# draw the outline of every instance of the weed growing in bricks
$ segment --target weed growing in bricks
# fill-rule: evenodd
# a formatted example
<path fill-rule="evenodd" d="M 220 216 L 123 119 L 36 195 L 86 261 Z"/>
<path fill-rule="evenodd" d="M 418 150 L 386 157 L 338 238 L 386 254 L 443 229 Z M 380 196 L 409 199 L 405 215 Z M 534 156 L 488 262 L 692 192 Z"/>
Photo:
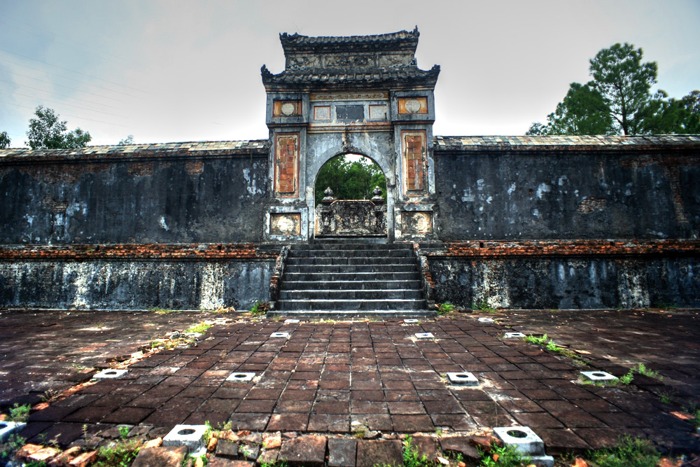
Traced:
<path fill-rule="evenodd" d="M 500 446 L 498 444 L 492 443 L 488 453 L 480 450 L 482 456 L 480 465 L 484 467 L 518 467 L 530 464 L 530 458 L 522 454 L 513 446 L 508 445 Z"/>
<path fill-rule="evenodd" d="M 530 335 L 525 337 L 526 342 L 537 345 L 542 346 L 547 350 L 551 352 L 560 354 L 572 360 L 576 363 L 579 363 L 585 365 L 589 363 L 578 354 L 575 352 L 559 345 L 553 340 L 549 338 L 547 334 L 543 334 L 541 337 Z"/>
<path fill-rule="evenodd" d="M 118 431 L 120 436 L 122 440 L 125 440 L 127 438 L 130 431 L 130 427 L 128 426 L 122 425 L 118 427 Z"/>
<path fill-rule="evenodd" d="M 633 369 L 638 374 L 662 381 L 663 377 L 656 371 L 652 370 L 648 368 L 642 363 L 638 363 Z"/>
<path fill-rule="evenodd" d="M 478 302 L 472 306 L 472 309 L 485 312 L 491 313 L 495 313 L 497 310 L 489 305 L 486 300 L 483 300 Z"/>
<path fill-rule="evenodd" d="M 212 325 L 205 322 L 201 322 L 199 323 L 191 326 L 185 330 L 185 333 L 191 333 L 202 334 L 212 327 Z"/>
<path fill-rule="evenodd" d="M 108 446 L 102 447 L 98 450 L 97 459 L 94 465 L 98 467 L 112 467 L 116 466 L 121 467 L 126 467 L 130 466 L 138 454 L 140 447 L 139 442 L 133 440 L 131 441 L 122 441 L 111 443 Z"/>
<path fill-rule="evenodd" d="M 620 440 L 617 446 L 590 452 L 588 456 L 594 463 L 600 467 L 627 467 L 631 466 L 640 467 L 655 467 L 659 461 L 661 456 L 652 445 L 649 441 L 630 437 L 625 437 Z"/>
<path fill-rule="evenodd" d="M 151 312 L 162 315 L 180 312 L 181 310 L 168 309 L 164 308 L 155 307 L 150 309 Z"/>
<path fill-rule="evenodd" d="M 0 444 L 0 462 L 5 463 L 11 460 L 14 456 L 17 451 L 25 444 L 26 440 L 22 437 L 15 433 L 12 433 L 7 439 L 4 443 Z"/>
<path fill-rule="evenodd" d="M 28 404 L 20 405 L 16 403 L 9 409 L 9 420 L 15 422 L 27 422 L 28 417 L 32 406 Z"/>
<path fill-rule="evenodd" d="M 252 306 L 250 311 L 251 315 L 255 316 L 259 316 L 264 315 L 269 311 L 270 307 L 270 306 L 269 302 L 263 301 L 256 301 L 256 303 Z"/>
<path fill-rule="evenodd" d="M 419 452 L 418 448 L 414 446 L 411 437 L 407 436 L 403 443 L 403 455 L 404 467 L 430 467 L 436 465 L 436 463 L 428 459 L 426 455 Z"/>
<path fill-rule="evenodd" d="M 260 467 L 286 467 L 289 465 L 284 461 L 277 461 L 270 463 L 264 462 L 260 464 Z"/>
<path fill-rule="evenodd" d="M 446 303 L 441 303 L 436 305 L 437 310 L 437 314 L 442 316 L 452 312 L 456 309 L 455 305 L 449 302 L 444 302 Z"/>
<path fill-rule="evenodd" d="M 662 380 L 663 378 L 659 373 L 648 368 L 642 363 L 639 363 L 628 371 L 627 373 L 619 378 L 619 381 L 621 384 L 628 385 L 632 383 L 635 374 L 638 374 L 652 378 Z"/>

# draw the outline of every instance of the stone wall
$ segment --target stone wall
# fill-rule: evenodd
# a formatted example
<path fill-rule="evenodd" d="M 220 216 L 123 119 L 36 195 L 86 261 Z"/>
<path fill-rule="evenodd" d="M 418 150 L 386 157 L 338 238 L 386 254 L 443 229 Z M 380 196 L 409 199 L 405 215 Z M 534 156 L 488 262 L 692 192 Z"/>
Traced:
<path fill-rule="evenodd" d="M 156 308 L 184 310 L 209 310 L 232 307 L 248 310 L 256 301 L 270 301 L 269 284 L 280 248 L 230 244 L 226 245 L 123 245 L 50 247 L 30 246 L 0 247 L 0 304 L 5 307 L 30 308 L 136 310 Z"/>
<path fill-rule="evenodd" d="M 700 165 L 700 150 L 685 151 L 657 149 L 642 152 L 571 149 L 565 152 L 532 148 L 527 151 L 508 150 L 475 152 L 435 152 L 439 216 L 438 235 L 443 240 L 478 239 L 561 239 L 628 238 L 632 239 L 693 238 L 700 236 Z"/>
<path fill-rule="evenodd" d="M 0 244 L 58 244 L 224 242 L 243 242 L 258 241 L 262 238 L 265 202 L 268 195 L 266 146 L 261 145 L 261 150 L 203 152 L 144 149 L 138 152 L 113 152 L 71 154 L 64 151 L 41 153 L 18 150 L 19 155 L 15 156 L 10 152 L 0 162 Z"/>
<path fill-rule="evenodd" d="M 429 269 L 424 272 L 432 287 L 433 300 L 439 303 L 448 302 L 469 308 L 541 308 L 563 309 L 675 307 L 700 307 L 700 263 L 698 259 L 699 241 L 610 242 L 606 241 L 550 241 L 546 242 L 473 242 L 450 244 L 444 249 L 428 249 L 421 252 L 428 260 Z"/>

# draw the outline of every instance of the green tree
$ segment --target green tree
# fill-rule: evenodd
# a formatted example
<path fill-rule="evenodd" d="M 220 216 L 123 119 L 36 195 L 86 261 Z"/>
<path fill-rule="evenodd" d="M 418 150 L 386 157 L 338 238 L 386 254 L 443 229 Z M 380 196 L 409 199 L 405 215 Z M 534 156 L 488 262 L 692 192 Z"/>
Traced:
<path fill-rule="evenodd" d="M 563 101 L 558 104 L 555 111 L 547 116 L 547 124 L 534 123 L 526 134 L 531 135 L 563 134 L 572 135 L 603 134 L 614 134 L 615 130 L 612 117 L 609 112 L 605 100 L 590 84 L 571 83 L 569 90 Z"/>
<path fill-rule="evenodd" d="M 564 99 L 553 113 L 548 115 L 546 124 L 535 122 L 526 133 L 529 135 L 566 134 L 572 135 L 591 134 L 617 134 L 632 135 L 636 134 L 689 133 L 697 132 L 700 113 L 698 102 L 699 94 L 696 90 L 680 100 L 670 99 L 663 90 L 651 95 L 651 88 L 657 81 L 657 65 L 653 62 L 643 62 L 643 51 L 628 43 L 618 44 L 599 52 L 590 62 L 590 73 L 593 79 L 586 84 L 572 83 Z"/>
<path fill-rule="evenodd" d="M 609 48 L 601 50 L 590 62 L 590 72 L 593 78 L 590 84 L 594 89 L 598 91 L 608 106 L 611 115 L 616 121 L 624 135 L 638 134 L 643 126 L 643 115 L 651 99 L 650 91 L 652 85 L 656 83 L 657 71 L 657 64 L 653 62 L 642 63 L 643 52 L 641 48 L 635 49 L 633 45 L 627 43 L 623 44 L 618 43 Z"/>
<path fill-rule="evenodd" d="M 27 133 L 29 140 L 27 143 L 32 149 L 65 149 L 85 147 L 91 140 L 90 133 L 79 128 L 70 132 L 67 131 L 66 121 L 61 121 L 59 115 L 53 110 L 39 105 L 35 111 L 36 118 L 31 118 L 29 122 L 29 129 Z"/>
<path fill-rule="evenodd" d="M 3 131 L 4 132 L 0 132 L 0 149 L 5 148 L 9 148 L 10 146 L 11 140 L 7 132 Z"/>
<path fill-rule="evenodd" d="M 372 197 L 374 188 L 378 186 L 382 189 L 383 195 L 386 196 L 386 182 L 382 170 L 373 162 L 369 159 L 364 157 L 358 160 L 350 159 L 344 156 L 337 156 L 328 161 L 320 170 L 317 177 L 315 187 L 315 194 L 316 204 L 320 203 L 324 196 L 324 191 L 329 187 L 333 190 L 335 199 L 368 199 Z"/>
<path fill-rule="evenodd" d="M 643 132 L 651 134 L 700 134 L 700 91 L 696 90 L 680 99 L 668 98 L 667 94 L 663 91 L 658 91 L 654 96 L 646 110 L 643 121 Z"/>

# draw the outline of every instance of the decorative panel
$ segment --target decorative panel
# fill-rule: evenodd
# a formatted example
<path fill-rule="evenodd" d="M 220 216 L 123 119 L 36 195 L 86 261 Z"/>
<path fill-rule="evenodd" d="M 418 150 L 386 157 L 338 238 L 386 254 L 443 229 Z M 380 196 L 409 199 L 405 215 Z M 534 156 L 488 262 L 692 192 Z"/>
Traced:
<path fill-rule="evenodd" d="M 416 212 L 402 212 L 402 228 L 404 235 L 417 236 L 422 236 L 432 234 L 433 232 L 432 213 L 430 212 L 414 211 Z"/>
<path fill-rule="evenodd" d="M 386 120 L 387 118 L 388 109 L 387 105 L 369 105 L 369 114 L 370 120 Z"/>
<path fill-rule="evenodd" d="M 314 110 L 313 117 L 314 121 L 331 121 L 331 110 L 330 106 L 325 105 L 323 106 L 314 106 L 313 109 Z"/>
<path fill-rule="evenodd" d="M 423 194 L 425 189 L 426 167 L 426 135 L 425 131 L 406 131 L 402 133 L 402 145 L 405 193 L 409 195 L 419 195 Z"/>
<path fill-rule="evenodd" d="M 275 138 L 275 176 L 274 180 L 275 194 L 284 197 L 295 197 L 298 193 L 299 150 L 299 133 L 290 133 L 288 134 L 278 134 Z"/>
<path fill-rule="evenodd" d="M 273 117 L 286 117 L 297 116 L 301 115 L 302 111 L 302 106 L 301 101 L 295 100 L 291 101 L 287 100 L 275 100 L 273 103 Z"/>
<path fill-rule="evenodd" d="M 398 98 L 398 114 L 428 114 L 428 102 L 426 97 L 408 97 L 406 98 Z"/>
<path fill-rule="evenodd" d="M 299 236 L 301 233 L 301 213 L 272 213 L 270 216 L 270 235 L 295 236 Z"/>
<path fill-rule="evenodd" d="M 340 105 L 336 105 L 336 120 L 339 122 L 359 122 L 364 121 L 365 117 L 364 112 L 364 105 L 360 105 L 356 104 L 352 105 L 342 105 L 338 104 Z"/>

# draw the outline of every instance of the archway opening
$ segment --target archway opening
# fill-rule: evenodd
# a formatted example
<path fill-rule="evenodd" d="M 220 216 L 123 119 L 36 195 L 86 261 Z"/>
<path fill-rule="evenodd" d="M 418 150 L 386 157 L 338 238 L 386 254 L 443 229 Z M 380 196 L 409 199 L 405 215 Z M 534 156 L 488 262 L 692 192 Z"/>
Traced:
<path fill-rule="evenodd" d="M 333 192 L 333 198 L 340 200 L 367 200 L 373 198 L 375 188 L 379 187 L 382 193 L 382 198 L 386 201 L 387 192 L 385 176 L 381 168 L 371 158 L 358 154 L 345 154 L 334 157 L 326 162 L 319 171 L 315 183 L 315 204 L 319 205 L 324 198 L 326 189 L 330 187 Z"/>
<path fill-rule="evenodd" d="M 322 166 L 317 175 L 314 187 L 315 195 L 315 237 L 387 237 L 387 190 L 386 181 L 383 171 L 371 158 L 358 154 L 344 154 L 331 159 Z"/>

